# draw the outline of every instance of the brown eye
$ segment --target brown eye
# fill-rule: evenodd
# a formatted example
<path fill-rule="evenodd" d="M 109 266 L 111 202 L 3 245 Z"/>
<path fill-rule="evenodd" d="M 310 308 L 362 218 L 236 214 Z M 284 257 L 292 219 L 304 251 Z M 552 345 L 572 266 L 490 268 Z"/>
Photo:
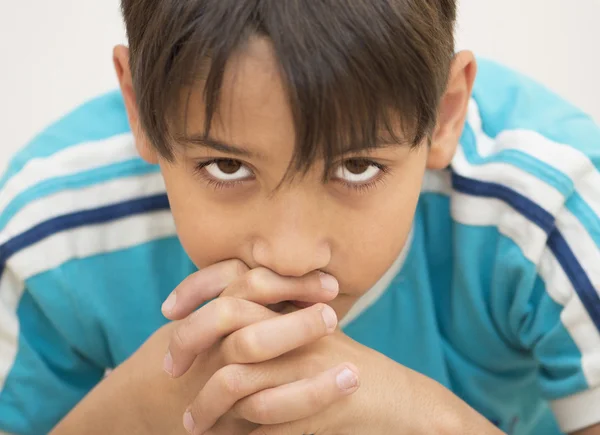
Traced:
<path fill-rule="evenodd" d="M 335 171 L 335 178 L 351 184 L 365 184 L 376 178 L 382 171 L 381 167 L 371 161 L 364 159 L 348 159 L 340 164 Z"/>
<path fill-rule="evenodd" d="M 210 162 L 212 163 L 204 165 L 204 170 L 213 178 L 220 181 L 238 181 L 250 179 L 253 175 L 252 171 L 240 161 L 232 159 L 220 159 Z"/>
<path fill-rule="evenodd" d="M 242 165 L 242 163 L 238 161 L 230 159 L 225 159 L 227 160 L 220 160 L 216 163 L 219 170 L 225 174 L 230 175 L 234 174 L 241 169 Z"/>
<path fill-rule="evenodd" d="M 356 159 L 348 160 L 344 163 L 345 170 L 352 174 L 358 175 L 362 174 L 369 169 L 372 165 L 372 163 L 366 160 Z"/>

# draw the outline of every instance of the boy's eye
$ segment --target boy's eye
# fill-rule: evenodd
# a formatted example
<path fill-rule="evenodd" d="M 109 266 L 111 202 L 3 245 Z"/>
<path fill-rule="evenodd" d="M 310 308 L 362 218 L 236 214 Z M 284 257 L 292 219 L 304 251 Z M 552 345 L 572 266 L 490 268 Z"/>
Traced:
<path fill-rule="evenodd" d="M 219 159 L 211 162 L 203 167 L 211 177 L 220 181 L 240 181 L 252 177 L 252 171 L 239 161 L 231 159 Z"/>
<path fill-rule="evenodd" d="M 336 170 L 334 176 L 337 179 L 343 180 L 348 183 L 354 183 L 358 184 L 367 183 L 377 177 L 382 171 L 381 167 L 373 162 L 365 159 L 349 159 L 340 164 Z"/>

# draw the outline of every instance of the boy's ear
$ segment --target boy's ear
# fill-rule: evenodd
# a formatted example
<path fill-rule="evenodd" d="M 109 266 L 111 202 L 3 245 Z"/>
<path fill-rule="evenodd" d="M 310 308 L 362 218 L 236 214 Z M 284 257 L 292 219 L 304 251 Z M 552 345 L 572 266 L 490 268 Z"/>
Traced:
<path fill-rule="evenodd" d="M 113 61 L 126 108 L 127 113 L 130 126 L 135 139 L 136 147 L 141 157 L 150 164 L 158 164 L 158 153 L 148 140 L 139 121 L 139 115 L 136 97 L 133 85 L 132 76 L 129 63 L 129 50 L 126 46 L 121 45 L 114 47 L 113 54 Z"/>
<path fill-rule="evenodd" d="M 452 63 L 448 84 L 440 103 L 436 128 L 433 135 L 427 163 L 428 169 L 443 169 L 449 166 L 456 151 L 465 123 L 477 69 L 476 61 L 472 52 L 464 51 L 457 54 Z"/>

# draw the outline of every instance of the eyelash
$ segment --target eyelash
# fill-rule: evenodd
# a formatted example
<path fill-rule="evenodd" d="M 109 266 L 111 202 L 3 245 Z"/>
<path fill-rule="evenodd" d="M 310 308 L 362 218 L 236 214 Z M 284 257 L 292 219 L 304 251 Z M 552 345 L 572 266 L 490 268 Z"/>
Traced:
<path fill-rule="evenodd" d="M 360 184 L 355 183 L 351 183 L 341 180 L 336 180 L 347 188 L 356 192 L 360 194 L 366 193 L 380 185 L 385 183 L 386 176 L 389 172 L 389 167 L 385 165 L 367 159 L 363 159 L 368 163 L 378 168 L 381 172 L 372 180 L 368 182 Z"/>
<path fill-rule="evenodd" d="M 237 187 L 237 186 L 242 184 L 247 180 L 229 181 L 224 181 L 216 180 L 209 175 L 207 173 L 204 169 L 211 164 L 218 163 L 224 160 L 229 160 L 227 159 L 214 159 L 198 163 L 195 167 L 194 172 L 198 174 L 208 186 L 212 188 L 216 191 Z"/>
<path fill-rule="evenodd" d="M 194 172 L 198 174 L 208 185 L 216 191 L 233 188 L 246 182 L 248 180 L 230 181 L 224 181 L 216 180 L 207 174 L 204 169 L 208 166 L 229 159 L 214 159 L 207 161 L 201 162 L 196 165 Z M 360 184 L 351 183 L 341 180 L 336 180 L 339 182 L 346 188 L 354 191 L 360 194 L 365 193 L 385 182 L 386 175 L 389 173 L 389 167 L 385 165 L 366 159 L 364 160 L 371 165 L 376 166 L 381 172 L 376 178 L 369 182 Z"/>

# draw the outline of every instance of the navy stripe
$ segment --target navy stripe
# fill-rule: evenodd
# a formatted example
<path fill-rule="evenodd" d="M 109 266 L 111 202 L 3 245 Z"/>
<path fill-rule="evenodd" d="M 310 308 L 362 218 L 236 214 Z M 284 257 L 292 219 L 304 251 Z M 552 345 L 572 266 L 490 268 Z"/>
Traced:
<path fill-rule="evenodd" d="M 27 231 L 9 240 L 4 244 L 0 246 L 0 276 L 4 268 L 7 260 L 14 254 L 46 238 L 63 231 L 90 225 L 105 223 L 119 219 L 149 212 L 169 209 L 169 203 L 166 194 L 161 194 L 153 196 L 127 201 L 99 208 L 86 210 L 60 216 L 41 223 Z"/>
<path fill-rule="evenodd" d="M 586 308 L 596 327 L 600 330 L 600 298 L 588 276 L 578 262 L 574 254 L 563 236 L 557 231 L 553 231 L 548 240 L 547 244 L 561 265 L 569 279 L 572 283 L 578 294 L 580 299 Z"/>
<path fill-rule="evenodd" d="M 503 185 L 471 179 L 459 175 L 453 172 L 452 177 L 453 186 L 457 191 L 474 196 L 495 198 L 503 201 L 508 204 L 537 225 L 545 232 L 549 235 L 555 228 L 554 217 L 544 209 L 533 202 L 528 198 L 513 190 Z"/>
<path fill-rule="evenodd" d="M 553 216 L 544 209 L 523 195 L 503 185 L 463 177 L 453 172 L 452 177 L 453 187 L 459 192 L 474 196 L 499 199 L 508 204 L 538 226 L 549 235 L 547 244 L 566 274 L 596 327 L 600 332 L 600 296 L 594 287 L 585 271 L 579 263 L 575 255 L 562 235 L 556 228 Z"/>

